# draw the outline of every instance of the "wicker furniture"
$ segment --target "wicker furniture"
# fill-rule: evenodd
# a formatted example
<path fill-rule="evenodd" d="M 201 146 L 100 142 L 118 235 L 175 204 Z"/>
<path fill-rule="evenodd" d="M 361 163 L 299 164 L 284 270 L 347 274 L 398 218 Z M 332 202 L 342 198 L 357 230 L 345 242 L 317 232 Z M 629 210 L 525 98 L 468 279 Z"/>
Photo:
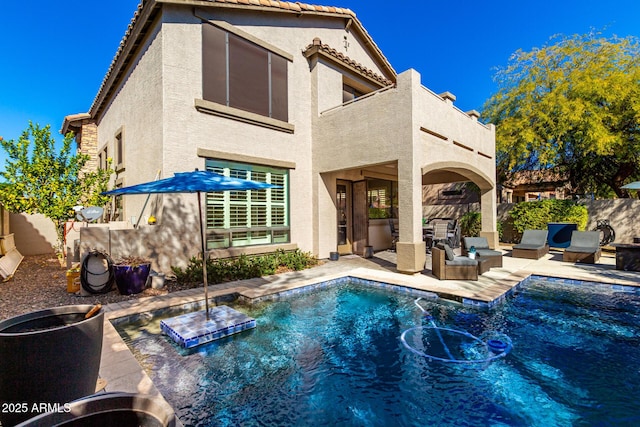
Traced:
<path fill-rule="evenodd" d="M 489 259 L 489 267 L 503 267 L 502 252 L 490 249 L 489 247 L 488 240 L 484 237 L 463 237 L 463 255 L 466 255 L 471 247 L 475 247 L 476 251 L 476 256 L 480 259 Z"/>
<path fill-rule="evenodd" d="M 548 230 L 525 230 L 520 243 L 513 246 L 512 257 L 519 258 L 538 259 L 549 252 L 549 245 L 547 244 Z"/>
<path fill-rule="evenodd" d="M 573 231 L 572 233 L 570 245 L 565 250 L 563 254 L 563 261 L 568 262 L 580 262 L 592 264 L 596 263 L 600 259 L 601 252 L 599 244 L 600 242 L 600 231 Z"/>
<path fill-rule="evenodd" d="M 453 250 L 447 245 L 438 245 L 432 249 L 432 272 L 435 277 L 441 280 L 478 280 L 478 262 L 465 256 L 451 256 Z M 447 248 L 451 251 L 448 257 L 446 253 Z"/>
<path fill-rule="evenodd" d="M 640 242 L 638 243 L 632 243 L 624 244 L 620 243 L 611 245 L 616 248 L 616 270 L 633 271 L 640 271 Z"/>

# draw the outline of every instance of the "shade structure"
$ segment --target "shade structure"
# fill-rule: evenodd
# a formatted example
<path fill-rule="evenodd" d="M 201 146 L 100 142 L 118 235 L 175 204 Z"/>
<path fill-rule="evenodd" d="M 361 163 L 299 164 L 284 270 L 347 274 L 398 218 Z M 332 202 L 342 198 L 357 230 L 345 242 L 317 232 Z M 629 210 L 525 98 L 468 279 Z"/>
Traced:
<path fill-rule="evenodd" d="M 623 189 L 636 190 L 640 190 L 640 181 L 634 181 L 636 182 L 632 182 L 621 187 Z"/>
<path fill-rule="evenodd" d="M 205 294 L 205 301 L 207 320 L 209 315 L 206 262 L 207 257 L 205 228 L 203 224 L 202 213 L 201 192 L 227 191 L 258 190 L 278 187 L 271 184 L 236 178 L 232 178 L 208 171 L 196 171 L 175 173 L 173 177 L 163 179 L 115 189 L 102 193 L 106 195 L 127 195 L 161 193 L 198 193 L 198 211 L 202 248 L 203 264 L 203 278 Z"/>
<path fill-rule="evenodd" d="M 216 173 L 208 171 L 196 171 L 175 173 L 173 177 L 158 180 L 120 188 L 108 191 L 102 194 L 110 195 L 146 194 L 153 193 L 190 193 L 220 191 L 243 190 L 274 188 L 271 184 L 235 178 L 226 177 Z"/>

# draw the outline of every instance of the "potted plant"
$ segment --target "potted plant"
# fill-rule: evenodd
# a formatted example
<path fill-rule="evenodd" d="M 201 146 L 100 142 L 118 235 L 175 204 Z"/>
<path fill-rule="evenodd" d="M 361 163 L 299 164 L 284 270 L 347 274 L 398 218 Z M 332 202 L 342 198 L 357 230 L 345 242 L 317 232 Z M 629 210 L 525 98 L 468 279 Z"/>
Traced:
<path fill-rule="evenodd" d="M 113 267 L 114 276 L 117 288 L 121 294 L 126 295 L 141 293 L 144 289 L 151 270 L 151 261 L 145 258 L 136 256 L 126 256 L 118 259 L 114 262 Z"/>

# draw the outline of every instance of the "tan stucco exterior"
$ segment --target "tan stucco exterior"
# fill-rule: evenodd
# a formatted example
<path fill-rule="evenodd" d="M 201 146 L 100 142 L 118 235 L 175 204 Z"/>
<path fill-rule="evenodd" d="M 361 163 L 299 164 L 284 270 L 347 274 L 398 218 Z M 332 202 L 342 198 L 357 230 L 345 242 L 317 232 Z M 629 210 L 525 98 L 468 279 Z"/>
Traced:
<path fill-rule="evenodd" d="M 97 126 L 97 152 L 114 154 L 116 134 L 124 137 L 124 167 L 118 171 L 117 181 L 125 186 L 153 180 L 159 170 L 163 178 L 177 172 L 204 168 L 205 157 L 231 160 L 244 159 L 262 165 L 285 165 L 289 170 L 290 243 L 324 258 L 336 249 L 337 220 L 335 198 L 337 180 L 360 181 L 368 176 L 383 177 L 399 182 L 399 219 L 398 270 L 409 273 L 423 270 L 426 253 L 422 239 L 422 184 L 473 180 L 482 190 L 483 231 L 495 242 L 495 129 L 477 122 L 477 115 L 464 113 L 453 106 L 450 96 L 438 96 L 422 86 L 418 72 L 410 70 L 397 75 L 356 18 L 346 12 L 298 13 L 271 8 L 194 1 L 189 7 L 183 1 L 147 2 L 132 25 L 123 47 L 89 113 Z M 204 19 L 278 52 L 288 60 L 288 121 L 284 123 L 231 109 L 202 99 L 202 45 L 201 24 Z M 156 215 L 165 240 L 181 242 L 149 250 L 153 253 L 162 252 L 163 264 L 181 263 L 199 252 L 196 198 L 190 195 L 153 196 L 143 216 Z M 141 212 L 146 196 L 129 196 L 124 199 L 124 219 L 134 222 Z M 342 106 L 342 90 L 345 79 L 372 94 Z"/>

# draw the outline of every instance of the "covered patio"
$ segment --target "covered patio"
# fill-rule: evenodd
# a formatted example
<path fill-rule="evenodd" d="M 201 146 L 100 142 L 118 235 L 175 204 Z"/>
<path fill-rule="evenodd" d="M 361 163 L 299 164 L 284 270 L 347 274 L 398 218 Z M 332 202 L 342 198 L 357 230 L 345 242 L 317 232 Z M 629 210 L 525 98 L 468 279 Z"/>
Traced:
<path fill-rule="evenodd" d="M 422 186 L 430 184 L 473 181 L 481 191 L 482 233 L 494 248 L 499 244 L 496 226 L 495 141 L 495 127 L 478 122 L 479 115 L 476 111 L 463 112 L 454 106 L 455 97 L 449 92 L 438 95 L 421 86 L 420 75 L 413 69 L 398 75 L 396 84 L 337 107 L 319 113 L 314 134 L 314 174 L 317 178 L 317 199 L 314 239 L 318 247 L 313 250 L 321 258 L 328 257 L 331 252 L 353 253 L 361 255 L 374 238 L 371 225 L 381 221 L 371 221 L 369 210 L 372 206 L 367 199 L 367 181 L 373 179 L 382 179 L 394 183 L 393 204 L 387 218 L 397 219 L 399 236 L 395 245 L 397 256 L 397 271 L 412 274 L 422 271 L 426 260 L 426 247 L 423 238 Z"/>

